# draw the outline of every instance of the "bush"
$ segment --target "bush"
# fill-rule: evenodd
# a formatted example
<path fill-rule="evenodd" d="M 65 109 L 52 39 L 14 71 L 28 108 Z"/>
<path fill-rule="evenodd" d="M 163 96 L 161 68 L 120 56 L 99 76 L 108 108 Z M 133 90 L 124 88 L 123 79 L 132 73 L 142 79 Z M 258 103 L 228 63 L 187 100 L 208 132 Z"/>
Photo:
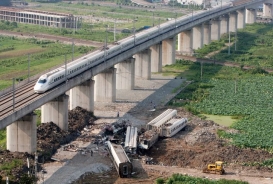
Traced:
<path fill-rule="evenodd" d="M 160 178 L 159 177 L 156 181 L 156 184 L 164 184 L 165 183 L 164 179 Z"/>

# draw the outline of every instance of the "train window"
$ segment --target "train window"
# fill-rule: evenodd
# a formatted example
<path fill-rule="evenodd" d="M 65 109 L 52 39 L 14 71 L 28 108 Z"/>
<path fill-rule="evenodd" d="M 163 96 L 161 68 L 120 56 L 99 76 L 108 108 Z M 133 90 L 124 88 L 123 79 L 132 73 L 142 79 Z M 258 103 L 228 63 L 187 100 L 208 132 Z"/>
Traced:
<path fill-rule="evenodd" d="M 48 80 L 45 79 L 41 79 L 37 82 L 41 84 L 47 83 L 45 82 Z"/>
<path fill-rule="evenodd" d="M 123 168 L 123 175 L 128 175 L 128 169 L 127 165 L 124 165 Z"/>

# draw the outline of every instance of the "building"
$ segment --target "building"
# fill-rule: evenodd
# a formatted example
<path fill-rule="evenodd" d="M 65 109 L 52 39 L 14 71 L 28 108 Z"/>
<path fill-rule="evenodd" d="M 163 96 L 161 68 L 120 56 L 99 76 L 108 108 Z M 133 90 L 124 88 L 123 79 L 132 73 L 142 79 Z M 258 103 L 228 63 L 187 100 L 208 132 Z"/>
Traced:
<path fill-rule="evenodd" d="M 63 28 L 76 28 L 80 26 L 80 18 L 76 17 L 71 14 L 56 13 L 43 11 L 33 10 L 15 8 L 7 7 L 1 7 L 0 5 L 0 20 L 4 20 L 14 22 L 23 23 L 34 24 L 44 26 L 54 27 Z"/>

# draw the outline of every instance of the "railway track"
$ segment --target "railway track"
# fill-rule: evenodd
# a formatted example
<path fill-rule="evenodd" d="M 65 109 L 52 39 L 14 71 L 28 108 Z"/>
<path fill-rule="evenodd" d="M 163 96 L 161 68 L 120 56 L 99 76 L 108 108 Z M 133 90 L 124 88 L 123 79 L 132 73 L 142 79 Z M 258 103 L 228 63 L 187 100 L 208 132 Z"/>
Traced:
<path fill-rule="evenodd" d="M 33 87 L 36 81 L 32 81 L 16 89 L 14 95 L 14 107 L 13 104 L 13 93 L 12 91 L 5 94 L 0 97 L 0 119 L 2 119 L 17 109 L 19 109 L 24 106 L 26 105 L 35 99 L 40 95 L 35 93 L 34 94 Z"/>

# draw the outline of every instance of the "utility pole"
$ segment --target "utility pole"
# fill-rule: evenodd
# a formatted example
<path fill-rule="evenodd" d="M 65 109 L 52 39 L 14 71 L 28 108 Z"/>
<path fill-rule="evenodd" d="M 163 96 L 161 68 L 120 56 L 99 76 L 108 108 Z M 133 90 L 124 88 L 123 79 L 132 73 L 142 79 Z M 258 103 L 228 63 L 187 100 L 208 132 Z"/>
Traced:
<path fill-rule="evenodd" d="M 154 11 L 153 13 L 153 28 L 154 26 Z"/>
<path fill-rule="evenodd" d="M 13 113 L 15 110 L 15 78 L 13 78 Z"/>
<path fill-rule="evenodd" d="M 201 60 L 201 79 L 202 81 L 203 69 L 203 62 Z"/>
<path fill-rule="evenodd" d="M 30 56 L 29 58 L 30 54 L 28 54 L 28 83 L 30 80 Z"/>
<path fill-rule="evenodd" d="M 115 18 L 114 25 L 114 42 L 116 42 L 116 20 Z"/>
<path fill-rule="evenodd" d="M 235 31 L 235 52 L 237 49 L 237 28 Z"/>
<path fill-rule="evenodd" d="M 67 55 L 65 53 L 65 79 L 67 82 Z"/>
<path fill-rule="evenodd" d="M 228 51 L 228 55 L 230 55 L 230 28 L 228 28 L 229 30 L 229 44 Z"/>
<path fill-rule="evenodd" d="M 134 46 L 135 44 L 135 22 L 136 20 L 134 16 L 133 25 L 133 29 L 134 33 L 133 31 L 134 35 Z"/>
<path fill-rule="evenodd" d="M 74 39 L 72 37 L 72 62 L 74 59 Z"/>
<path fill-rule="evenodd" d="M 37 177 L 37 161 L 38 159 L 37 152 L 35 152 L 35 180 Z M 36 181 L 35 183 L 37 183 Z"/>

